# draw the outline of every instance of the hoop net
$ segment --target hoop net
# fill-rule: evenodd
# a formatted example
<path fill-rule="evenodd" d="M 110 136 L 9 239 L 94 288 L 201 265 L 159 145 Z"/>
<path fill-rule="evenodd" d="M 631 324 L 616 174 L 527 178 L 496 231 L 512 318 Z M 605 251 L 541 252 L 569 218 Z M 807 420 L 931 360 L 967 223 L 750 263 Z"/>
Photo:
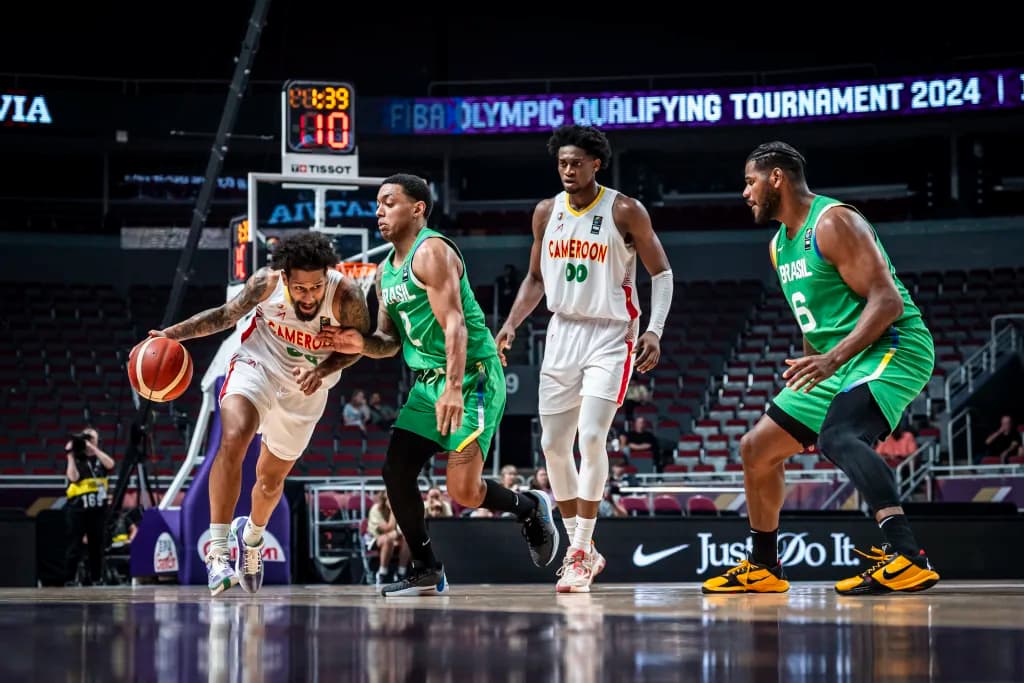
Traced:
<path fill-rule="evenodd" d="M 369 290 L 374 286 L 377 264 L 370 262 L 343 261 L 336 264 L 336 269 L 354 280 L 362 287 L 364 294 L 368 294 Z"/>

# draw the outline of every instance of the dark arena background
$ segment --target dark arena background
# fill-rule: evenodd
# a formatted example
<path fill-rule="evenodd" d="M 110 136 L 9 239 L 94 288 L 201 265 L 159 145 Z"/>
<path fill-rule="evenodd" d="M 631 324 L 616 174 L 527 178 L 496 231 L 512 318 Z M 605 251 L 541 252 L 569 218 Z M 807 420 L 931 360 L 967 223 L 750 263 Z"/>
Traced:
<path fill-rule="evenodd" d="M 0 25 L 0 251 L 0 540 L 1 677 L 8 680 L 179 681 L 1023 681 L 1024 669 L 1024 169 L 1024 41 L 994 16 L 930 31 L 897 21 L 792 23 L 760 13 L 687 22 L 514 16 L 490 20 L 443 20 L 428 8 L 350 16 L 345 5 L 256 1 L 147 8 L 126 4 L 23 10 Z M 376 192 L 382 178 L 405 171 L 428 179 L 435 204 L 429 224 L 457 241 L 491 333 L 503 324 L 529 263 L 535 204 L 560 192 L 559 172 L 545 145 L 553 128 L 568 123 L 598 126 L 612 142 L 612 158 L 597 180 L 643 202 L 673 267 L 674 293 L 656 369 L 634 377 L 606 442 L 612 467 L 594 537 L 608 563 L 588 593 L 556 593 L 558 563 L 534 567 L 515 521 L 460 505 L 448 495 L 444 454 L 437 454 L 419 476 L 424 500 L 441 511 L 427 525 L 451 586 L 444 595 L 384 599 L 377 580 L 392 581 L 404 560 L 395 552 L 387 564 L 369 532 L 371 510 L 381 497 L 390 421 L 416 380 L 400 358 L 361 359 L 343 373 L 265 531 L 265 586 L 255 595 L 236 587 L 211 598 L 203 562 L 210 545 L 208 487 L 222 429 L 217 397 L 244 325 L 185 342 L 196 368 L 189 390 L 173 402 L 147 402 L 128 384 L 127 355 L 148 334 L 232 298 L 283 237 L 313 228 L 331 236 L 348 273 L 364 285 L 372 321 L 379 310 L 372 270 L 389 248 L 378 230 Z M 864 553 L 883 539 L 869 509 L 846 475 L 812 446 L 787 459 L 778 555 L 793 587 L 780 594 L 702 594 L 701 583 L 744 560 L 752 547 L 740 443 L 782 385 L 786 360 L 804 355 L 800 323 L 782 294 L 767 248 L 777 226 L 756 225 L 743 199 L 745 158 L 757 144 L 785 140 L 806 156 L 809 188 L 856 206 L 870 220 L 935 340 L 934 374 L 877 453 L 890 467 L 906 515 L 942 580 L 926 592 L 844 597 L 832 585 L 870 568 Z M 518 330 L 506 367 L 507 406 L 483 474 L 520 491 L 544 486 L 537 382 L 550 313 L 543 300 Z M 90 426 L 114 464 L 107 481 L 83 494 L 102 531 L 83 533 L 65 447 Z M 244 458 L 238 515 L 248 515 L 259 436 Z M 649 321 L 652 282 L 638 266 L 641 332 Z M 360 396 L 373 400 L 373 418 L 355 426 L 344 417 Z"/>

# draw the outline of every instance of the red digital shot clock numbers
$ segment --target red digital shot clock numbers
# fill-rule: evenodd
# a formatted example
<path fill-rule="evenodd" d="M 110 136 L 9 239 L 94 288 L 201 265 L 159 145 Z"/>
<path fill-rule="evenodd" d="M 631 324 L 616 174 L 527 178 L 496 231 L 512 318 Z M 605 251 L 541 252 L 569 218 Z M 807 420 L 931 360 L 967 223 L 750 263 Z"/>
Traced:
<path fill-rule="evenodd" d="M 342 82 L 320 82 L 291 80 L 284 85 L 284 135 L 287 151 L 296 154 L 349 154 L 355 151 L 354 107 L 355 93 L 352 85 Z"/>

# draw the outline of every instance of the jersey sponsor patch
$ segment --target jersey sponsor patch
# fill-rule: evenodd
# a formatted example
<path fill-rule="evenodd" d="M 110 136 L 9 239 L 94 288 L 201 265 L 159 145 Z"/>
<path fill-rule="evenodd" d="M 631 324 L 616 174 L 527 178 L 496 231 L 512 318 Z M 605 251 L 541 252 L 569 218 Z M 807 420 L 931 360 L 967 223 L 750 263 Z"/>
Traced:
<path fill-rule="evenodd" d="M 590 234 L 595 235 L 599 234 L 603 221 L 603 216 L 597 215 L 599 216 L 594 216 L 590 230 Z"/>

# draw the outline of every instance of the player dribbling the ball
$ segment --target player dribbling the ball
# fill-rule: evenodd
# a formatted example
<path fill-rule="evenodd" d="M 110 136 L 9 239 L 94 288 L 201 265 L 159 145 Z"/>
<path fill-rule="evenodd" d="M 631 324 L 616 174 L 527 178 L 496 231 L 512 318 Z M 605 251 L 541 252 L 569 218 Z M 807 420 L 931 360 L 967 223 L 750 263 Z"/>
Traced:
<path fill-rule="evenodd" d="M 248 593 L 258 591 L 263 581 L 262 545 L 264 529 L 282 494 L 284 480 L 308 444 L 315 427 L 324 412 L 329 391 L 340 378 L 338 371 L 355 363 L 359 354 L 338 354 L 316 337 L 325 318 L 333 325 L 369 332 L 369 315 L 364 293 L 357 283 L 333 268 L 339 260 L 327 236 L 309 231 L 284 239 L 275 251 L 270 266 L 254 272 L 236 298 L 150 335 L 182 340 L 210 335 L 232 328 L 254 308 L 255 315 L 230 363 L 219 398 L 222 424 L 221 440 L 209 477 L 211 547 L 206 558 L 209 588 L 213 596 L 239 582 Z M 232 519 L 240 493 L 242 460 L 257 430 L 263 434 L 249 516 Z M 233 528 L 239 549 L 234 567 L 229 558 L 228 534 Z"/>

